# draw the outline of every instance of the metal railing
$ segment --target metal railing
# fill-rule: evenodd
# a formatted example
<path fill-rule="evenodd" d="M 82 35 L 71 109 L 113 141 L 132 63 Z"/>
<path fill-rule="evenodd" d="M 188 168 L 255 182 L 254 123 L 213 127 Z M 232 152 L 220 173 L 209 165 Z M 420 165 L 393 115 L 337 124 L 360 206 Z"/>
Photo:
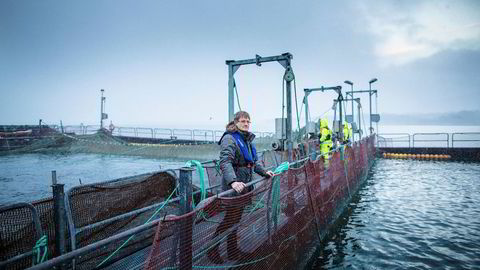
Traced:
<path fill-rule="evenodd" d="M 447 133 L 414 133 L 412 137 L 412 147 L 415 147 L 415 142 L 428 142 L 426 143 L 441 142 L 446 143 L 446 148 L 450 147 L 449 146 L 449 134 Z M 444 136 L 445 134 L 446 138 L 447 139 L 435 139 L 437 138 L 431 139 L 417 139 L 416 141 L 415 137 L 422 136 L 433 136 L 435 137 Z M 434 145 L 430 145 L 428 146 L 435 147 Z"/>
<path fill-rule="evenodd" d="M 201 141 L 216 142 L 220 139 L 224 132 L 219 130 L 184 129 L 154 128 L 130 127 L 116 127 L 111 131 L 113 136 L 120 136 L 141 138 L 164 139 L 171 139 L 186 140 Z M 87 135 L 96 133 L 101 127 L 97 125 L 70 125 L 66 126 L 63 126 L 63 132 L 78 135 Z M 259 132 L 253 131 L 257 138 L 269 138 L 274 136 L 274 133 L 270 132 Z M 62 132 L 61 127 L 56 127 L 57 132 Z"/>
<path fill-rule="evenodd" d="M 154 134 L 153 138 L 166 139 L 172 139 L 173 135 L 173 131 L 172 129 L 156 128 L 154 130 Z"/>
<path fill-rule="evenodd" d="M 480 147 L 480 132 L 458 132 L 456 133 L 415 133 L 411 135 L 407 133 L 387 133 L 379 134 L 377 140 L 377 147 L 405 147 L 408 143 L 408 148 L 423 147 L 433 147 L 435 148 L 440 147 L 444 148 L 465 147 L 469 148 L 474 147 Z M 400 146 L 399 144 L 404 144 Z"/>
<path fill-rule="evenodd" d="M 394 147 L 394 143 L 408 143 L 408 147 L 410 148 L 411 146 L 410 142 L 411 138 L 410 134 L 406 133 L 382 133 L 384 134 L 379 134 L 379 136 L 377 140 L 377 146 L 381 148 L 381 142 L 384 143 L 384 147 L 388 147 L 388 143 L 392 144 L 391 145 L 390 147 Z M 392 137 L 389 136 L 394 136 Z"/>
<path fill-rule="evenodd" d="M 452 137 L 451 144 L 452 149 L 454 146 L 454 142 L 468 142 L 468 144 L 472 144 L 472 142 L 476 142 L 476 146 L 479 147 L 480 147 L 480 132 L 464 132 L 460 133 L 453 133 L 451 137 Z M 455 136 L 459 137 L 459 136 L 464 138 L 459 139 L 455 139 Z"/>

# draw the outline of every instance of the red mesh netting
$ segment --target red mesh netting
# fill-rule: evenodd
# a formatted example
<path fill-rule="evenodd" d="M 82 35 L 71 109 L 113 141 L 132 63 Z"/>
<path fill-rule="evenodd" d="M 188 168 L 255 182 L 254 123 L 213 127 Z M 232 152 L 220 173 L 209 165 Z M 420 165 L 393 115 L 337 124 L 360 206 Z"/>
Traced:
<path fill-rule="evenodd" d="M 233 267 L 243 269 L 295 269 L 306 259 L 307 251 L 314 247 L 318 240 L 324 236 L 328 227 L 341 212 L 344 204 L 356 191 L 360 179 L 365 173 L 375 150 L 372 139 L 368 139 L 345 149 L 344 154 L 345 159 L 342 161 L 340 152 L 333 153 L 327 170 L 322 156 L 314 161 L 307 160 L 303 165 L 297 164 L 279 176 L 264 181 L 247 194 L 234 197 L 213 197 L 200 208 L 186 215 L 170 217 L 158 225 L 154 242 L 143 269 L 172 269 Z M 273 159 L 264 155 L 265 164 L 271 163 Z"/>

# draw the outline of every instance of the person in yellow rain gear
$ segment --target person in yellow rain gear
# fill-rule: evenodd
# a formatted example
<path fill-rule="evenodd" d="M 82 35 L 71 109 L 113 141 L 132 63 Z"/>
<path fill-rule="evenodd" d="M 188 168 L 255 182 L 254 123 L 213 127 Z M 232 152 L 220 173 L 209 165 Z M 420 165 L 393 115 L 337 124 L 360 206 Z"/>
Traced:
<path fill-rule="evenodd" d="M 328 120 L 327 118 L 323 118 L 321 119 L 320 120 L 320 148 L 321 154 L 322 156 L 323 154 L 325 167 L 327 167 L 329 163 L 329 152 L 331 151 L 332 147 L 332 131 L 329 129 L 328 124 Z"/>
<path fill-rule="evenodd" d="M 352 138 L 352 130 L 348 124 L 349 123 L 344 122 L 343 125 L 343 135 L 344 137 L 343 142 L 346 144 L 350 142 Z"/>

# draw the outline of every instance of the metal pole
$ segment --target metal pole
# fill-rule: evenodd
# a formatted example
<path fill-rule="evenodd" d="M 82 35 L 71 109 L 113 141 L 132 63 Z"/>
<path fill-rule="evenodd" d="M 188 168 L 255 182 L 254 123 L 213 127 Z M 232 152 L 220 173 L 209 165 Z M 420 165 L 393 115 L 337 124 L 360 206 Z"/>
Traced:
<path fill-rule="evenodd" d="M 56 171 L 52 171 L 52 184 L 53 196 L 54 210 L 55 232 L 55 248 L 56 256 L 59 256 L 65 253 L 66 249 L 66 237 L 65 239 L 66 231 L 65 206 L 65 201 L 64 184 L 58 184 L 57 181 Z"/>
<path fill-rule="evenodd" d="M 372 92 L 371 85 L 378 80 L 376 79 L 378 78 L 374 78 L 369 81 L 369 101 L 370 105 L 369 103 L 370 111 L 370 136 L 373 133 L 372 128 L 372 121 L 371 117 L 372 113 L 372 104 L 371 100 Z"/>
<path fill-rule="evenodd" d="M 353 83 L 351 85 L 351 95 L 352 101 L 351 99 L 352 107 L 352 121 L 351 125 L 353 125 L 354 121 L 354 102 Z M 355 141 L 355 133 L 352 133 L 352 142 Z"/>
<path fill-rule="evenodd" d="M 372 111 L 371 96 L 372 96 L 371 91 L 371 83 L 369 83 L 369 114 L 370 126 L 369 133 L 371 136 L 372 132 L 372 118 L 371 120 Z"/>
<path fill-rule="evenodd" d="M 345 80 L 344 83 L 351 85 L 351 93 L 350 91 L 352 106 L 352 116 L 351 125 L 353 125 L 354 121 L 354 108 L 353 101 L 354 103 L 353 86 L 353 82 L 349 81 L 350 80 Z M 352 143 L 354 140 L 354 135 L 355 135 L 353 132 L 352 137 Z M 346 92 L 346 95 L 348 101 L 348 96 L 349 92 Z"/>
<path fill-rule="evenodd" d="M 342 107 L 343 97 L 341 93 L 341 91 L 338 98 L 339 108 L 339 132 L 340 136 L 339 136 L 342 141 L 344 140 L 345 136 L 345 134 L 343 134 L 343 128 Z"/>
<path fill-rule="evenodd" d="M 101 89 L 101 106 L 100 123 L 100 128 L 102 131 L 103 127 L 103 122 L 104 100 L 103 93 L 104 95 L 104 89 Z"/>
<path fill-rule="evenodd" d="M 186 216 L 183 220 L 180 225 L 181 227 L 178 233 L 180 234 L 179 252 L 180 256 L 180 269 L 192 269 L 192 240 L 193 216 Z M 181 215 L 187 214 L 192 211 L 192 176 L 193 168 L 180 168 L 179 189 L 180 187 L 180 207 Z"/>
<path fill-rule="evenodd" d="M 308 102 L 308 96 L 309 94 L 308 89 L 304 89 L 305 94 L 304 98 L 305 110 L 306 123 L 305 128 L 305 138 L 308 139 L 308 132 L 309 120 L 308 109 L 309 111 Z"/>
<path fill-rule="evenodd" d="M 291 86 L 291 81 L 287 80 L 286 81 L 286 85 L 287 105 L 287 112 L 286 135 L 288 154 L 288 161 L 291 162 L 293 161 L 293 157 L 292 152 L 293 148 L 292 135 L 292 113 Z M 288 66 L 286 72 L 290 72 L 290 66 Z"/>
<path fill-rule="evenodd" d="M 360 101 L 357 106 L 358 118 L 359 128 L 358 126 L 359 134 L 359 139 L 357 140 L 361 140 L 362 136 L 361 122 L 360 111 L 360 107 L 361 109 Z"/>
<path fill-rule="evenodd" d="M 228 80 L 228 108 L 229 118 L 228 122 L 233 121 L 234 117 L 234 88 L 233 65 L 228 61 L 227 60 L 229 77 Z"/>

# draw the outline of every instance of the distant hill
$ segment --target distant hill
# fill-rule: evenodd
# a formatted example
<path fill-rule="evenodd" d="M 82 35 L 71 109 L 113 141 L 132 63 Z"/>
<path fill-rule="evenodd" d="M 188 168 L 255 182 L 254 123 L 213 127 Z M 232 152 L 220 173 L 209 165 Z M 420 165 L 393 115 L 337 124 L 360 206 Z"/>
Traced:
<path fill-rule="evenodd" d="M 417 114 L 391 114 L 387 113 L 381 114 L 381 120 L 380 122 L 384 125 L 466 125 L 464 126 L 473 125 L 480 125 L 480 110 L 473 110 L 471 111 L 462 111 L 446 113 Z"/>

